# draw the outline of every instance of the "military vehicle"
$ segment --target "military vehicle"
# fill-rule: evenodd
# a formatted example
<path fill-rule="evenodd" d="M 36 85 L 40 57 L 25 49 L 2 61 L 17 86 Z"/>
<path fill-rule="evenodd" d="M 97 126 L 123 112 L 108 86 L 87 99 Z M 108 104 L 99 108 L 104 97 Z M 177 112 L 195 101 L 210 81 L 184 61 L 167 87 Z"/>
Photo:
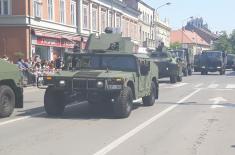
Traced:
<path fill-rule="evenodd" d="M 183 70 L 182 68 L 184 76 L 192 75 L 194 63 L 194 57 L 192 51 L 190 49 L 184 48 L 185 49 L 170 50 L 170 51 L 174 57 L 178 58 L 181 62 L 183 66 Z"/>
<path fill-rule="evenodd" d="M 194 64 L 193 69 L 194 67 L 194 72 L 200 72 L 200 65 L 199 67 L 200 63 L 200 54 L 196 54 L 195 56 L 194 54 Z"/>
<path fill-rule="evenodd" d="M 132 110 L 133 104 L 133 100 L 136 99 L 142 98 L 144 106 L 151 106 L 155 103 L 155 99 L 158 98 L 159 85 L 158 84 L 158 67 L 151 61 L 147 55 L 132 53 L 134 47 L 130 38 L 124 38 L 118 33 L 112 33 L 112 30 L 107 29 L 106 33 L 97 36 L 93 34 L 90 35 L 84 52 L 76 52 L 66 53 L 64 57 L 65 62 L 63 70 L 52 75 L 48 75 L 41 77 L 43 81 L 43 85 L 37 87 L 42 88 L 46 86 L 46 90 L 44 98 L 44 105 L 46 112 L 50 115 L 62 115 L 64 110 L 65 105 L 74 100 L 87 100 L 92 105 L 97 106 L 107 106 L 112 105 L 113 111 L 116 117 L 123 118 L 128 117 Z"/>
<path fill-rule="evenodd" d="M 170 52 L 163 51 L 165 52 L 155 50 L 157 51 L 151 53 L 151 59 L 158 65 L 159 71 L 159 78 L 163 78 L 168 77 L 170 78 L 170 82 L 172 83 L 181 82 L 182 80 L 183 73 L 182 72 L 182 66 L 178 60 L 172 56 Z"/>
<path fill-rule="evenodd" d="M 209 71 L 210 72 L 215 72 L 219 71 L 220 75 L 221 75 L 225 74 L 227 61 L 227 56 L 226 52 L 222 51 L 206 50 L 207 51 L 203 51 L 200 57 L 199 63 L 200 61 L 199 68 L 200 70 L 202 75 L 207 75 Z"/>
<path fill-rule="evenodd" d="M 226 69 L 233 69 L 234 71 L 235 68 L 232 67 L 235 65 L 235 54 L 228 54 L 227 56 L 227 60 Z"/>
<path fill-rule="evenodd" d="M 13 112 L 15 107 L 16 108 L 22 108 L 23 106 L 23 95 L 22 80 L 19 69 L 18 69 L 16 65 L 10 63 L 4 60 L 0 59 L 0 117 L 6 117 L 10 116 Z"/>

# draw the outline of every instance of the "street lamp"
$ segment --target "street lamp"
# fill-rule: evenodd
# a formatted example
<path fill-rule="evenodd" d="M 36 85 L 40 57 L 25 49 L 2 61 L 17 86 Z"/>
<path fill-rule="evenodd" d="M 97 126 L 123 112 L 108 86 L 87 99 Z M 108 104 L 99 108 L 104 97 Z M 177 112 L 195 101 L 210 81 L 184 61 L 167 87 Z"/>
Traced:
<path fill-rule="evenodd" d="M 183 49 L 183 38 L 184 40 L 183 36 L 184 26 L 184 22 L 190 20 L 188 19 L 193 19 L 193 16 L 191 16 L 183 20 L 182 21 L 182 26 L 181 39 L 181 46 Z"/>

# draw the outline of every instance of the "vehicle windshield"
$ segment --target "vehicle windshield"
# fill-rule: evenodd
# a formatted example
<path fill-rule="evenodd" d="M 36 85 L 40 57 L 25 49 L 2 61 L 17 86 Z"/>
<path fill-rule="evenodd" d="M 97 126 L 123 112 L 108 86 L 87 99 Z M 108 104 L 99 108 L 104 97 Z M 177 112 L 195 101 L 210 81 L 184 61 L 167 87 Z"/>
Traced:
<path fill-rule="evenodd" d="M 219 58 L 222 57 L 222 52 L 218 51 L 211 51 L 209 52 L 203 52 L 202 55 L 209 57 L 215 58 Z"/>
<path fill-rule="evenodd" d="M 170 54 L 166 52 L 156 52 L 154 53 L 153 54 L 152 52 L 151 57 L 160 58 L 166 58 L 170 57 Z"/>
<path fill-rule="evenodd" d="M 173 57 L 184 58 L 185 57 L 184 52 L 185 51 L 171 51 Z"/>
<path fill-rule="evenodd" d="M 134 57 L 130 55 L 116 55 L 98 54 L 79 54 L 81 55 L 76 55 L 77 59 L 76 60 L 78 65 L 76 65 L 76 69 L 90 69 L 105 70 L 107 69 L 111 70 L 130 71 L 134 71 L 134 73 L 137 69 L 136 62 Z"/>

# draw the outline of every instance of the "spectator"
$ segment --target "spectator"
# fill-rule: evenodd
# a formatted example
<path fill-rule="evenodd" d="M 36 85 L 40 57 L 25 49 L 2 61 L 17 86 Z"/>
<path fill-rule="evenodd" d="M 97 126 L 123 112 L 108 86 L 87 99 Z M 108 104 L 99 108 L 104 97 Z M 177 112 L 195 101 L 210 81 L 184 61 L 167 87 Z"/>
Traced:
<path fill-rule="evenodd" d="M 55 61 L 55 69 L 61 69 L 62 66 L 61 62 L 62 63 L 61 57 L 59 55 Z"/>

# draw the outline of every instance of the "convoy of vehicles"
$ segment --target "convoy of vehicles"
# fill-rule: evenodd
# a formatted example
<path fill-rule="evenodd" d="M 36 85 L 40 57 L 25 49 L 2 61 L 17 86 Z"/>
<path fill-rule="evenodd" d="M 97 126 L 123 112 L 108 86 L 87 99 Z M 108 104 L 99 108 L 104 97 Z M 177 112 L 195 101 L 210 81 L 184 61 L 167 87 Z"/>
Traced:
<path fill-rule="evenodd" d="M 22 108 L 23 106 L 23 95 L 22 80 L 19 69 L 18 69 L 16 65 L 10 63 L 4 60 L 0 59 L 0 117 L 7 117 L 11 115 L 14 110 L 14 108 Z"/>
<path fill-rule="evenodd" d="M 207 75 L 209 71 L 210 72 L 217 72 L 217 70 L 220 74 L 221 75 L 225 74 L 227 61 L 227 56 L 226 52 L 222 51 L 218 51 L 208 50 L 207 51 L 203 51 L 201 55 L 200 54 L 199 63 L 199 70 L 201 71 L 201 75 Z"/>
<path fill-rule="evenodd" d="M 101 34 L 98 38 L 94 35 L 90 35 L 86 48 L 85 53 L 76 52 L 70 53 L 66 53 L 64 58 L 65 62 L 65 66 L 62 71 L 49 75 L 41 77 L 43 81 L 43 86 L 39 86 L 39 88 L 47 86 L 44 98 L 44 105 L 46 112 L 50 115 L 61 115 L 63 112 L 66 104 L 74 100 L 87 100 L 91 105 L 106 106 L 112 105 L 115 116 L 122 118 L 128 117 L 132 110 L 133 104 L 133 100 L 136 99 L 142 98 L 144 106 L 152 106 L 158 97 L 159 86 L 158 81 L 158 67 L 150 59 L 146 54 L 133 54 L 133 44 L 129 38 L 121 37 L 121 34 L 107 33 L 105 34 Z"/>
<path fill-rule="evenodd" d="M 170 82 L 172 83 L 181 82 L 182 80 L 183 73 L 182 72 L 182 66 L 180 62 L 176 58 L 172 57 L 171 53 L 170 52 L 166 52 L 156 51 L 157 52 L 152 52 L 150 57 L 157 65 L 159 69 L 159 78 L 163 78 L 168 77 L 170 78 Z"/>

